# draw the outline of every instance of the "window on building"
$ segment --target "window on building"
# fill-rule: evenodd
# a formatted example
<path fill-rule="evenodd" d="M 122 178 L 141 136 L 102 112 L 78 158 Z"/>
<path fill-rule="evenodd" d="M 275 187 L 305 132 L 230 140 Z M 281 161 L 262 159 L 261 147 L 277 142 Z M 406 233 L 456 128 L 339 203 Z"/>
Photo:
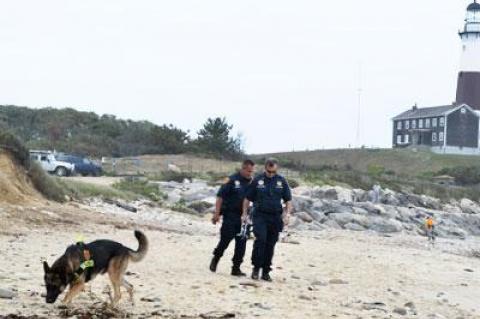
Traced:
<path fill-rule="evenodd" d="M 440 127 L 444 127 L 445 123 L 445 119 L 446 118 L 443 117 L 439 118 L 439 125 Z"/>
<path fill-rule="evenodd" d="M 425 119 L 425 128 L 430 128 L 431 121 L 429 120 L 431 119 Z"/>
<path fill-rule="evenodd" d="M 432 121 L 432 127 L 437 127 L 438 122 L 437 119 L 438 118 L 433 118 Z"/>
<path fill-rule="evenodd" d="M 411 124 L 412 128 L 412 129 L 416 129 L 416 122 L 417 124 L 416 120 L 412 120 Z"/>
<path fill-rule="evenodd" d="M 404 143 L 408 144 L 409 142 L 409 136 L 407 133 L 404 137 Z"/>
<path fill-rule="evenodd" d="M 419 119 L 419 124 L 418 126 L 421 130 L 423 127 L 423 119 Z"/>
<path fill-rule="evenodd" d="M 432 134 L 432 142 L 436 142 L 437 140 L 437 135 L 434 131 Z"/>
<path fill-rule="evenodd" d="M 438 138 L 439 141 L 442 142 L 444 141 L 444 133 L 442 132 L 440 132 Z"/>
<path fill-rule="evenodd" d="M 402 121 L 398 121 L 397 124 L 397 129 L 400 130 L 402 129 Z"/>
<path fill-rule="evenodd" d="M 397 135 L 397 144 L 402 144 L 402 135 Z"/>
<path fill-rule="evenodd" d="M 405 129 L 407 129 L 407 131 L 410 127 L 410 121 L 408 120 L 406 120 L 404 124 L 405 125 Z"/>

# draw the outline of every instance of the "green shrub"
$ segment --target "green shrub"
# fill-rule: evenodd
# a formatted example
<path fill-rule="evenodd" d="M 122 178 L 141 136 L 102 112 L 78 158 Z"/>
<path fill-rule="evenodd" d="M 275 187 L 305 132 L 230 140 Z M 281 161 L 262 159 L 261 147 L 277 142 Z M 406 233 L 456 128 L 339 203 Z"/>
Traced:
<path fill-rule="evenodd" d="M 166 199 L 167 195 L 160 191 L 159 187 L 151 183 L 147 180 L 133 179 L 124 179 L 114 184 L 113 187 L 119 190 L 125 191 L 140 195 L 153 201 L 159 202 Z"/>
<path fill-rule="evenodd" d="M 206 173 L 209 180 L 212 181 L 223 181 L 225 178 L 229 176 L 229 174 L 228 173 L 222 172 L 209 171 Z"/>
<path fill-rule="evenodd" d="M 385 172 L 385 167 L 380 165 L 370 164 L 369 166 L 368 164 L 367 171 L 368 175 L 375 177 L 377 177 L 383 175 Z"/>
<path fill-rule="evenodd" d="M 81 182 L 74 181 L 70 179 L 61 179 L 57 181 L 62 185 L 65 190 L 69 196 L 80 199 L 92 197 L 102 197 L 111 199 L 116 198 L 127 200 L 132 200 L 136 199 L 136 195 L 132 193 L 127 191 L 123 191 L 109 186 L 104 186 Z"/>
<path fill-rule="evenodd" d="M 8 150 L 21 165 L 28 169 L 29 167 L 29 151 L 17 137 L 11 133 L 7 131 L 0 131 L 0 148 Z"/>
<path fill-rule="evenodd" d="M 186 201 L 182 198 L 172 206 L 171 207 L 172 210 L 183 213 L 195 215 L 198 212 L 187 206 Z"/>
<path fill-rule="evenodd" d="M 480 184 L 480 167 L 474 166 L 457 166 L 455 167 L 442 169 L 439 173 L 439 175 L 449 175 L 455 178 L 456 183 L 462 185 L 471 185 Z"/>
<path fill-rule="evenodd" d="M 29 169 L 28 174 L 33 184 L 38 191 L 48 199 L 53 200 L 59 202 L 66 202 L 66 194 L 64 188 L 60 184 L 56 178 L 49 175 L 41 168 L 39 164 L 32 162 Z"/>
<path fill-rule="evenodd" d="M 286 178 L 288 183 L 291 188 L 296 188 L 300 186 L 300 184 L 298 180 L 291 178 Z"/>

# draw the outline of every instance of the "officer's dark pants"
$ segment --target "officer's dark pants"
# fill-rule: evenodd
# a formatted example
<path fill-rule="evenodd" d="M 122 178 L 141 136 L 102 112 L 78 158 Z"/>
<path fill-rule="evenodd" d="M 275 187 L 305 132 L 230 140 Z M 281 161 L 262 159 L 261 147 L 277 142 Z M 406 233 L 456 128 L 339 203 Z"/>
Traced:
<path fill-rule="evenodd" d="M 220 259 L 229 245 L 232 240 L 235 239 L 235 248 L 234 255 L 232 259 L 233 267 L 240 267 L 241 264 L 245 255 L 246 247 L 246 238 L 237 236 L 241 231 L 241 222 L 240 217 L 235 218 L 231 218 L 224 216 L 223 222 L 220 233 L 221 233 L 220 241 L 214 251 L 214 256 Z"/>
<path fill-rule="evenodd" d="M 279 234 L 283 228 L 283 223 L 281 213 L 265 213 L 258 211 L 256 211 L 253 217 L 253 230 L 255 237 L 252 256 L 252 263 L 255 268 L 262 268 L 264 273 L 267 273 L 271 271 L 272 260 L 274 253 L 275 246 L 279 238 Z"/>

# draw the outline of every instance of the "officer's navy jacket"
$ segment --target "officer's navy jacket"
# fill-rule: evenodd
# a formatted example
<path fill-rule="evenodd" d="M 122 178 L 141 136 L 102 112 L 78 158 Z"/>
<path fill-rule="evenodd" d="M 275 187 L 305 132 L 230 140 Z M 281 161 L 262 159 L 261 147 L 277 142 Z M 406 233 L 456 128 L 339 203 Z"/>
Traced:
<path fill-rule="evenodd" d="M 217 196 L 223 199 L 221 211 L 225 217 L 229 215 L 240 217 L 242 212 L 243 201 L 245 197 L 247 189 L 252 181 L 252 179 L 244 178 L 240 173 L 236 173 L 238 174 L 231 175 L 226 182 L 222 185 L 217 194 Z"/>
<path fill-rule="evenodd" d="M 255 178 L 249 187 L 246 196 L 248 200 L 254 203 L 255 212 L 260 212 L 273 214 L 278 213 L 282 213 L 283 210 L 282 201 L 287 202 L 292 200 L 291 190 L 285 178 L 280 175 L 276 175 L 270 178 L 264 173 Z"/>

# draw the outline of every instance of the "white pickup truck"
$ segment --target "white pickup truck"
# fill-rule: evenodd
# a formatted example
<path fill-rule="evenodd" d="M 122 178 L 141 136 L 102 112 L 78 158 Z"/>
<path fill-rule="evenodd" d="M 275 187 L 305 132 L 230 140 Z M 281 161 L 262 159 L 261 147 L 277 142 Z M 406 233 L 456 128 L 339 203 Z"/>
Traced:
<path fill-rule="evenodd" d="M 64 176 L 68 176 L 73 175 L 75 167 L 74 164 L 56 160 L 54 153 L 48 151 L 44 151 L 30 150 L 30 159 L 40 164 L 41 167 L 46 171 L 52 174 L 63 177 Z"/>

